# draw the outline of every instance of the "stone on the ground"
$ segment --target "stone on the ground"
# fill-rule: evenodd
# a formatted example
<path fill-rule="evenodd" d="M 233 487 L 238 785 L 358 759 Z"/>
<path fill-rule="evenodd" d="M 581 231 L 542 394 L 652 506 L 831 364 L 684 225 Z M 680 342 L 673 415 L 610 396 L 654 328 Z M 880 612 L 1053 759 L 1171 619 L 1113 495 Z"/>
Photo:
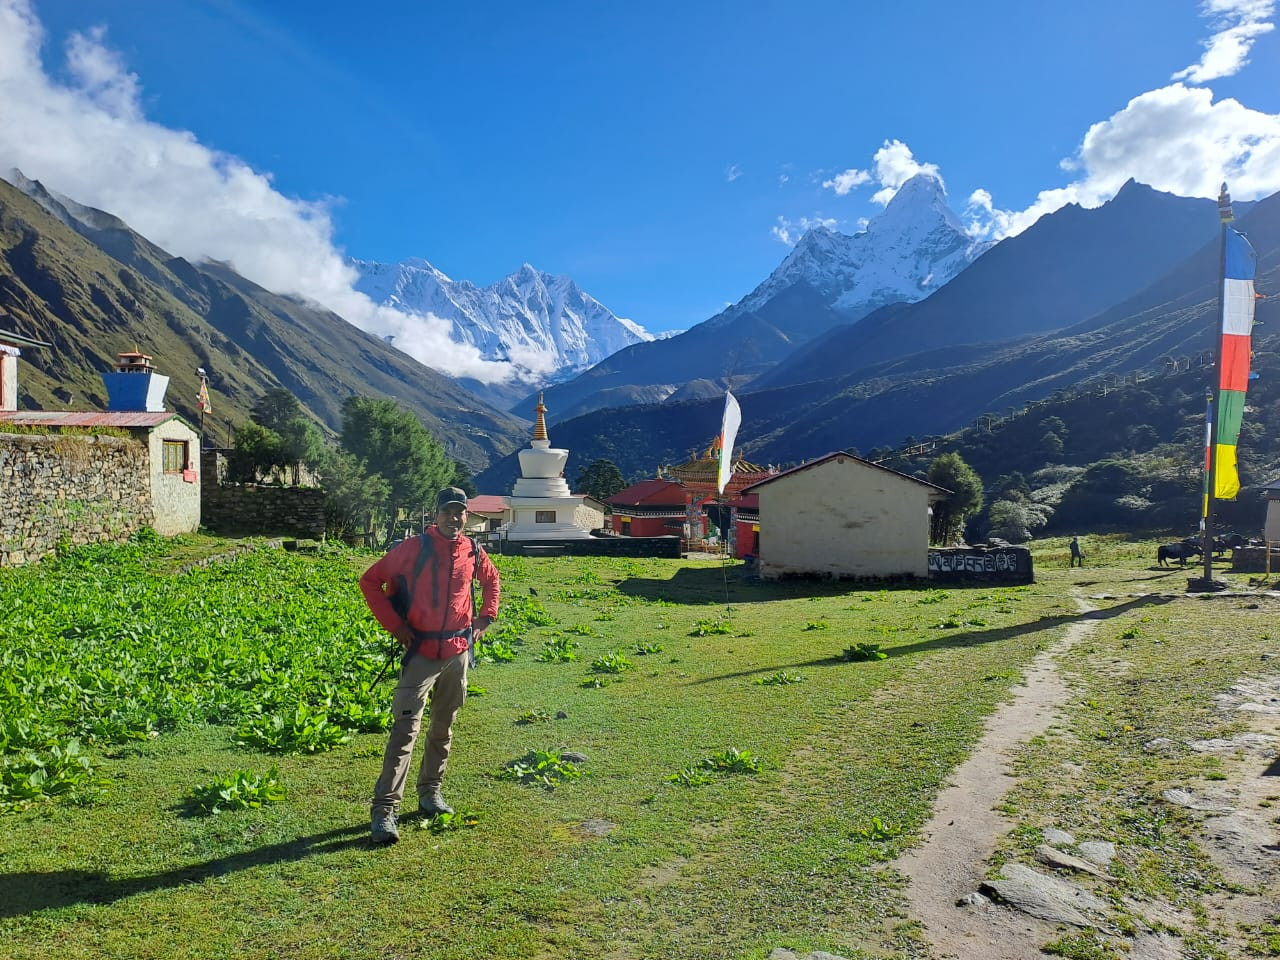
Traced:
<path fill-rule="evenodd" d="M 1192 810 L 1207 812 L 1224 813 L 1231 812 L 1234 808 L 1229 805 L 1205 798 L 1199 797 L 1187 790 L 1179 788 L 1172 788 L 1164 791 L 1161 796 L 1166 802 Z"/>
<path fill-rule="evenodd" d="M 989 905 L 991 901 L 981 893 L 975 891 L 959 898 L 956 902 L 956 906 L 961 907 L 982 906 Z"/>
<path fill-rule="evenodd" d="M 1055 869 L 1072 870 L 1105 879 L 1111 879 L 1094 864 L 1080 857 L 1067 853 L 1047 844 L 1041 844 L 1035 848 L 1035 856 L 1041 862 Z"/>
<path fill-rule="evenodd" d="M 1109 841 L 1085 841 L 1079 844 L 1077 848 L 1082 857 L 1103 868 L 1108 867 L 1116 855 L 1116 845 Z"/>
<path fill-rule="evenodd" d="M 1157 737 L 1147 742 L 1143 745 L 1145 750 L 1152 752 L 1171 752 L 1176 749 L 1176 745 L 1174 741 L 1168 738 L 1162 737 Z"/>
<path fill-rule="evenodd" d="M 998 902 L 1006 904 L 1026 914 L 1052 922 L 1067 923 L 1084 929 L 1096 926 L 1088 914 L 1102 915 L 1106 908 L 1104 902 L 1092 894 L 1070 882 L 1040 873 L 1022 864 L 1010 863 L 1003 867 L 999 879 L 984 882 L 980 887 L 980 891 Z"/>
<path fill-rule="evenodd" d="M 1042 830 L 1042 836 L 1046 843 L 1059 847 L 1067 847 L 1074 846 L 1076 842 L 1074 836 L 1069 832 L 1053 827 L 1047 827 Z"/>
<path fill-rule="evenodd" d="M 1189 742 L 1190 748 L 1198 752 L 1207 753 L 1233 753 L 1241 750 L 1266 754 L 1273 751 L 1277 738 L 1264 734 L 1245 732 L 1228 739 L 1216 738 Z"/>
<path fill-rule="evenodd" d="M 768 960 L 846 960 L 842 957 L 823 951 L 815 951 L 811 953 L 799 953 L 783 948 L 775 948 L 769 956 Z"/>

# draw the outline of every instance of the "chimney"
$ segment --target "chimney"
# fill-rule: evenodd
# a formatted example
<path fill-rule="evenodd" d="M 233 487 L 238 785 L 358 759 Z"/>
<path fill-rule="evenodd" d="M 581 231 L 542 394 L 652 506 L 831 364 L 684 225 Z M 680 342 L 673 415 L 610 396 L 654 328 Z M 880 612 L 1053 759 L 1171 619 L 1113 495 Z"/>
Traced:
<path fill-rule="evenodd" d="M 169 382 L 169 377 L 158 374 L 151 362 L 152 357 L 139 352 L 119 352 L 114 372 L 104 374 L 103 378 L 108 394 L 108 410 L 114 412 L 165 412 L 164 400 Z"/>

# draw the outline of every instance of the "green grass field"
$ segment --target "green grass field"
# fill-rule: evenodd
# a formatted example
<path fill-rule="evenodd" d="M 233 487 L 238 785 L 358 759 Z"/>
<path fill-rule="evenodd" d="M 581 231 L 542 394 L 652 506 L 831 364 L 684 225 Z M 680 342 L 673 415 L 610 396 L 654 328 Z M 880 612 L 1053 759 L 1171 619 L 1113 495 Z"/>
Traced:
<path fill-rule="evenodd" d="M 1069 570 L 1064 540 L 1036 545 L 1037 583 L 1005 588 L 745 581 L 740 566 L 707 561 L 496 558 L 503 573 L 504 610 L 458 723 L 444 794 L 464 817 L 447 824 L 405 818 L 400 844 L 376 849 L 367 842 L 369 797 L 379 768 L 391 682 L 367 689 L 384 662 L 385 639 L 364 607 L 355 580 L 374 555 L 324 549 L 312 554 L 259 549 L 199 567 L 190 564 L 233 545 L 195 538 L 84 550 L 37 567 L 0 572 L 0 713 L 4 764 L 0 801 L 0 957 L 765 958 L 775 947 L 830 951 L 846 957 L 928 956 L 890 862 L 918 839 L 932 799 L 1035 657 L 1076 617 L 1075 595 L 1115 614 L 1061 664 L 1073 687 L 1060 732 L 1023 753 L 1023 787 L 1006 801 L 1021 826 L 1003 844 L 1001 857 L 1035 844 L 1040 826 L 1082 819 L 1139 850 L 1124 881 L 1136 896 L 1182 899 L 1188 870 L 1209 890 L 1220 884 L 1186 824 L 1174 821 L 1154 842 L 1141 817 L 1168 781 L 1212 774 L 1215 761 L 1188 753 L 1155 756 L 1136 748 L 1146 739 L 1228 729 L 1212 711 L 1212 697 L 1277 650 L 1274 603 L 1180 597 L 1154 604 L 1133 595 L 1185 590 L 1187 571 L 1153 569 L 1155 545 L 1096 540 L 1086 569 Z M 275 767 L 286 798 L 243 809 L 203 812 L 194 796 L 241 771 L 264 775 Z M 535 750 L 582 752 L 581 776 L 549 788 L 502 779 L 503 767 Z M 1186 934 L 1210 952 L 1250 933 L 1220 929 L 1210 915 Z M 715 770 L 711 759 L 736 749 L 759 761 L 759 772 Z M 1067 791 L 1049 772 L 1067 757 L 1090 773 Z M 1123 680 L 1107 664 L 1124 659 Z"/>

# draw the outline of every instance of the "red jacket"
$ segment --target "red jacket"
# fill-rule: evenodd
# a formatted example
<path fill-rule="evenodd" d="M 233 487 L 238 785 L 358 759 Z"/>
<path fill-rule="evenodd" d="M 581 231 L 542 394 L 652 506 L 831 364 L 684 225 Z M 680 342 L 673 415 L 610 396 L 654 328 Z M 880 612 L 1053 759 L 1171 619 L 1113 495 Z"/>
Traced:
<path fill-rule="evenodd" d="M 480 614 L 492 620 L 497 618 L 500 593 L 499 572 L 482 550 L 477 560 L 473 555 L 472 541 L 465 536 L 450 541 L 433 525 L 426 534 L 432 541 L 432 553 L 412 591 L 412 604 L 407 621 L 412 630 L 428 635 L 419 648 L 425 656 L 443 658 L 465 651 L 468 646 L 468 636 L 442 637 L 437 635 L 463 631 L 472 625 L 472 576 L 481 582 L 483 596 Z M 411 578 L 419 554 L 420 542 L 416 536 L 398 545 L 373 564 L 360 579 L 360 587 L 370 609 L 383 628 L 394 634 L 406 623 L 395 611 L 390 601 L 398 577 Z"/>

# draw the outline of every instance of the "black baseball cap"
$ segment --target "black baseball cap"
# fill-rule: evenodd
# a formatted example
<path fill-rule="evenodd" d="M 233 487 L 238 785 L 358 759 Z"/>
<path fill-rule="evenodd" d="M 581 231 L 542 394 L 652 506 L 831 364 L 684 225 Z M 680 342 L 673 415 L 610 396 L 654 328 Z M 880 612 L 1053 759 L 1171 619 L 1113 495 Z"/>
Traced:
<path fill-rule="evenodd" d="M 458 487 L 454 486 L 450 486 L 439 491 L 436 498 L 436 507 L 437 511 L 452 503 L 459 503 L 466 507 L 468 503 L 468 497 L 465 491 Z"/>

